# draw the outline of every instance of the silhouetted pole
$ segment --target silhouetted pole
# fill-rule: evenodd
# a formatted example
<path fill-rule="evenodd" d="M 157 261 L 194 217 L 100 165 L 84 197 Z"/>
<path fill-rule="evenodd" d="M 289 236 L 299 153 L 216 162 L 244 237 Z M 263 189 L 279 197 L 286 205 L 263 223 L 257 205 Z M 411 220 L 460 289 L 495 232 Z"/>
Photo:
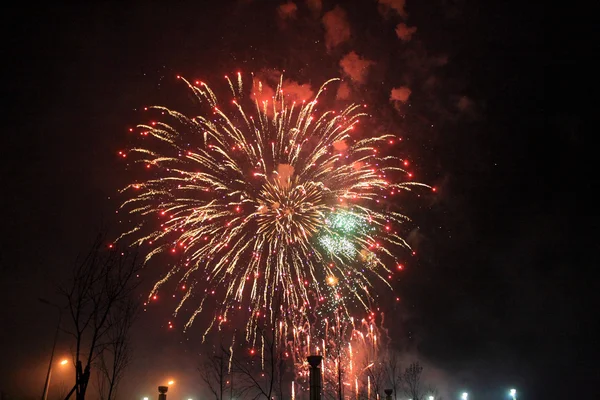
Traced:
<path fill-rule="evenodd" d="M 384 391 L 386 395 L 386 400 L 392 400 L 392 396 L 393 390 L 391 389 L 385 389 Z"/>
<path fill-rule="evenodd" d="M 58 306 L 44 299 L 40 298 L 38 300 L 43 303 L 57 308 L 59 311 L 59 316 L 54 338 L 51 355 L 49 364 L 43 392 L 42 396 L 42 400 L 47 400 L 48 393 L 51 375 L 53 360 L 57 339 L 59 331 L 62 313 L 62 309 Z"/>
<path fill-rule="evenodd" d="M 310 377 L 310 400 L 321 400 L 321 375 L 319 366 L 320 366 L 322 360 L 322 356 L 316 355 L 307 356 L 307 360 L 310 365 L 310 371 L 309 369 Z"/>
<path fill-rule="evenodd" d="M 158 389 L 159 393 L 158 400 L 166 400 L 167 398 L 166 394 L 168 390 L 168 387 L 166 386 L 159 386 Z"/>

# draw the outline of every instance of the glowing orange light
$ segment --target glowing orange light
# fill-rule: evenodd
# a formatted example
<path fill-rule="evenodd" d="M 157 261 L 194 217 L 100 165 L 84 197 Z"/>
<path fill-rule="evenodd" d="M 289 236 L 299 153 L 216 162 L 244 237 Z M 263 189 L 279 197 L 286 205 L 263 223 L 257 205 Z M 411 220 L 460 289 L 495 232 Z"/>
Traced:
<path fill-rule="evenodd" d="M 68 361 L 67 359 L 62 359 L 64 360 L 60 361 L 60 365 L 65 365 L 69 362 Z"/>

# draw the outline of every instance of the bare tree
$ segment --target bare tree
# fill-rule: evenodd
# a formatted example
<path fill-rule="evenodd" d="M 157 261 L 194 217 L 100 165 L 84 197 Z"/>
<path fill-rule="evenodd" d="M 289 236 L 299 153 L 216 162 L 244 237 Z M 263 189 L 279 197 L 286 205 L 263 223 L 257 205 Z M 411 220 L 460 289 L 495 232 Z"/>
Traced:
<path fill-rule="evenodd" d="M 113 400 L 116 396 L 118 386 L 124 375 L 126 369 L 132 361 L 132 346 L 130 338 L 130 330 L 138 314 L 138 303 L 130 298 L 117 303 L 109 315 L 107 323 L 108 328 L 106 334 L 105 346 L 104 351 L 100 352 L 96 363 L 97 371 L 97 381 L 100 400 Z"/>
<path fill-rule="evenodd" d="M 258 399 L 263 398 L 269 400 L 278 395 L 279 399 L 283 397 L 283 387 L 284 376 L 286 372 L 286 362 L 283 356 L 283 348 L 277 341 L 278 333 L 276 328 L 276 324 L 271 324 L 271 328 L 267 330 L 262 328 L 258 328 L 257 332 L 260 343 L 261 351 L 252 350 L 246 355 L 233 355 L 226 349 L 227 356 L 230 357 L 232 364 L 232 372 L 234 373 L 240 397 L 246 396 L 252 399 Z"/>
<path fill-rule="evenodd" d="M 382 361 L 376 360 L 366 368 L 366 373 L 370 380 L 372 388 L 371 395 L 373 399 L 379 399 L 383 391 L 383 386 L 385 381 L 386 375 L 385 365 Z"/>
<path fill-rule="evenodd" d="M 439 393 L 438 389 L 433 385 L 429 385 L 427 390 L 428 396 L 434 397 L 432 398 L 435 400 L 443 400 L 443 398 Z"/>
<path fill-rule="evenodd" d="M 328 361 L 333 361 L 333 366 L 332 366 L 324 371 L 323 392 L 323 398 L 329 400 L 337 400 L 344 399 L 345 392 L 344 387 L 344 381 L 346 373 L 346 369 L 342 357 L 343 349 L 332 348 L 332 353 L 327 354 Z"/>
<path fill-rule="evenodd" d="M 335 400 L 343 400 L 344 396 L 344 381 L 346 372 L 346 360 L 348 356 L 348 352 L 346 347 L 348 332 L 350 326 L 346 324 L 336 314 L 336 323 L 332 330 L 333 334 L 328 336 L 327 351 L 326 356 L 323 362 L 326 370 L 324 374 L 323 391 L 324 398 Z"/>
<path fill-rule="evenodd" d="M 134 280 L 138 267 L 135 255 L 113 249 L 109 250 L 104 248 L 105 238 L 100 234 L 94 242 L 86 256 L 74 266 L 71 281 L 66 285 L 58 289 L 65 302 L 69 318 L 65 331 L 72 336 L 74 341 L 75 377 L 75 384 L 65 399 L 69 398 L 75 392 L 77 400 L 84 400 L 89 382 L 91 368 L 97 358 L 107 347 L 109 333 L 113 328 L 115 319 L 111 318 L 116 309 L 129 300 L 135 287 Z"/>
<path fill-rule="evenodd" d="M 402 382 L 402 376 L 400 362 L 397 354 L 394 350 L 389 350 L 386 357 L 384 361 L 385 367 L 385 371 L 387 379 L 388 388 L 393 390 L 394 400 L 397 400 L 399 392 L 401 388 Z"/>
<path fill-rule="evenodd" d="M 51 397 L 56 400 L 63 400 L 68 392 L 70 388 L 70 385 L 68 385 L 63 381 L 61 381 L 57 386 L 56 384 L 54 391 L 54 395 Z"/>
<path fill-rule="evenodd" d="M 287 372 L 287 364 L 285 354 L 285 340 L 281 330 L 281 326 L 278 322 L 281 315 L 281 294 L 274 299 L 271 308 L 273 312 L 270 318 L 256 328 L 256 339 L 259 343 L 260 351 L 251 350 L 243 355 L 232 354 L 232 350 L 223 349 L 231 363 L 232 372 L 235 377 L 239 397 L 247 396 L 254 400 L 262 398 L 270 400 L 276 396 L 281 400 L 283 396 L 283 388 L 284 378 Z"/>
<path fill-rule="evenodd" d="M 227 383 L 227 379 L 229 372 L 228 363 L 229 365 L 229 359 L 222 345 L 220 346 L 218 351 L 213 354 L 207 354 L 205 358 L 198 368 L 199 373 L 202 380 L 215 397 L 215 400 L 224 400 Z M 232 398 L 233 396 L 233 384 L 231 381 L 230 386 L 230 392 Z"/>
<path fill-rule="evenodd" d="M 405 395 L 409 396 L 412 400 L 423 400 L 423 392 L 421 378 L 421 374 L 424 368 L 417 362 L 412 362 L 405 370 L 403 376 L 403 384 Z"/>

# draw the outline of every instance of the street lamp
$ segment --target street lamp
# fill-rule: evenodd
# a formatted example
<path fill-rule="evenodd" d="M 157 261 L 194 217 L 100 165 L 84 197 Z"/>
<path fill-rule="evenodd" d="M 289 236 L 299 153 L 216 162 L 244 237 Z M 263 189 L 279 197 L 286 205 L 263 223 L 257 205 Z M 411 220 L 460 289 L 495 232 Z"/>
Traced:
<path fill-rule="evenodd" d="M 516 393 L 516 389 L 512 388 L 514 389 L 510 389 L 509 394 L 512 398 L 514 400 L 516 400 L 517 396 Z"/>
<path fill-rule="evenodd" d="M 468 394 L 467 392 L 463 392 L 461 396 L 461 399 L 463 400 L 467 400 L 468 398 Z"/>
<path fill-rule="evenodd" d="M 51 355 L 50 359 L 42 396 L 42 400 L 47 400 L 47 398 L 49 387 L 53 360 L 57 339 L 59 331 L 62 314 L 62 308 L 57 305 L 50 302 L 42 298 L 38 298 L 39 301 L 47 305 L 57 308 L 59 312 L 58 321 L 54 337 Z"/>

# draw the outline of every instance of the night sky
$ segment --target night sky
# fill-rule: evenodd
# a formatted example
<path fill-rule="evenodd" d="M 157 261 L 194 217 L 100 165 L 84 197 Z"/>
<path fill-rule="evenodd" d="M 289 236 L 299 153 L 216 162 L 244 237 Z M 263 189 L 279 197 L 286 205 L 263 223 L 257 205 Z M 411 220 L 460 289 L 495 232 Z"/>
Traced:
<path fill-rule="evenodd" d="M 576 369 L 575 393 L 599 377 L 584 344 L 592 335 L 588 296 L 598 284 L 591 280 L 590 249 L 596 248 L 593 222 L 581 227 L 592 207 L 592 183 L 580 172 L 591 170 L 591 159 L 582 156 L 584 143 L 575 107 L 562 95 L 569 87 L 556 81 L 550 97 L 562 104 L 545 107 L 542 10 L 525 4 L 494 4 L 464 0 L 407 1 L 402 14 L 373 2 L 323 2 L 320 12 L 312 12 L 303 1 L 298 0 L 296 13 L 286 13 L 281 2 L 171 2 L 169 6 L 155 2 L 106 3 L 94 5 L 55 4 L 6 12 L 2 18 L 7 33 L 3 38 L 4 83 L 2 175 L 3 236 L 0 257 L 1 351 L 0 390 L 16 398 L 40 396 L 57 315 L 37 298 L 56 299 L 55 284 L 64 281 L 73 262 L 104 224 L 118 230 L 115 193 L 131 179 L 117 152 L 133 142 L 126 130 L 141 121 L 140 109 L 149 104 L 189 107 L 188 94 L 175 75 L 216 82 L 227 72 L 275 69 L 296 81 L 316 87 L 327 78 L 342 76 L 353 86 L 352 97 L 371 104 L 382 124 L 406 138 L 400 151 L 409 153 L 419 180 L 438 187 L 436 198 L 423 200 L 411 213 L 417 227 L 409 237 L 417 249 L 396 289 L 402 298 L 390 326 L 398 347 L 409 357 L 419 357 L 453 399 L 466 388 L 475 400 L 502 398 L 510 386 L 518 387 L 522 398 L 541 398 L 543 391 L 568 389 L 564 368 Z M 187 335 L 165 328 L 173 307 L 165 304 L 144 312 L 135 328 L 135 360 L 121 389 L 122 399 L 155 395 L 155 387 L 171 375 L 179 381 L 171 399 L 200 394 L 194 353 L 199 341 L 198 329 Z M 328 49 L 323 15 L 337 5 L 344 10 L 351 37 Z M 357 84 L 339 62 L 352 51 L 373 62 L 363 83 Z M 73 381 L 65 370 L 53 374 L 52 394 Z M 390 90 L 403 85 L 412 91 L 406 102 L 390 101 Z M 401 37 L 394 30 L 401 23 L 418 29 Z M 141 288 L 148 291 L 156 277 L 147 270 Z M 572 64 L 567 48 L 557 56 L 566 69 Z M 62 335 L 58 351 L 64 356 L 70 352 L 67 337 Z"/>

